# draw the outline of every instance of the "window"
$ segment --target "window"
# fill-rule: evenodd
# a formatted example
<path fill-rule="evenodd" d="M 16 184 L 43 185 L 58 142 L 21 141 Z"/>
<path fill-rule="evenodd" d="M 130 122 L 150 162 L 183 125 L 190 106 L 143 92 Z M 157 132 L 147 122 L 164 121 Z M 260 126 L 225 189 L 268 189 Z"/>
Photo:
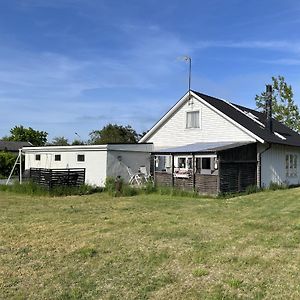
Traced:
<path fill-rule="evenodd" d="M 218 169 L 217 158 L 213 156 L 208 156 L 204 157 L 196 157 L 196 171 L 197 173 L 206 174 L 217 174 L 213 172 Z"/>
<path fill-rule="evenodd" d="M 57 161 L 61 161 L 61 155 L 55 155 L 55 159 L 53 160 Z"/>
<path fill-rule="evenodd" d="M 35 160 L 38 161 L 42 160 L 41 159 L 41 155 L 40 154 L 36 154 L 35 156 Z"/>
<path fill-rule="evenodd" d="M 190 112 L 187 112 L 186 115 L 186 128 L 199 128 L 199 111 L 194 111 Z"/>
<path fill-rule="evenodd" d="M 193 165 L 192 160 L 192 158 L 187 158 L 187 167 L 188 169 L 192 169 Z"/>
<path fill-rule="evenodd" d="M 211 170 L 211 158 L 209 157 L 205 157 L 203 158 L 202 159 L 202 164 L 201 162 L 202 168 L 202 169 Z"/>
<path fill-rule="evenodd" d="M 181 168 L 185 168 L 186 166 L 186 159 L 184 158 L 178 158 L 178 167 Z"/>
<path fill-rule="evenodd" d="M 293 154 L 287 154 L 286 157 L 286 176 L 288 176 L 292 177 L 297 176 L 297 155 Z"/>
<path fill-rule="evenodd" d="M 85 155 L 82 154 L 78 154 L 77 157 L 77 161 L 80 162 L 84 162 L 85 160 Z"/>

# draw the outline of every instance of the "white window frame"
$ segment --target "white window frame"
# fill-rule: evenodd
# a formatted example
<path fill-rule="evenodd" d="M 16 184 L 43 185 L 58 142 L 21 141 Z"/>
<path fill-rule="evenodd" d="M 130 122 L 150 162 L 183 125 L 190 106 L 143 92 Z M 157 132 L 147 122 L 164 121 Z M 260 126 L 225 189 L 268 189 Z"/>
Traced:
<path fill-rule="evenodd" d="M 186 129 L 193 129 L 197 128 L 197 129 L 201 128 L 201 110 L 199 109 L 200 110 L 196 110 L 186 111 L 185 122 L 186 120 Z M 194 122 L 196 120 L 198 120 L 198 124 L 191 124 L 191 126 L 189 126 L 188 121 L 188 115 L 193 113 L 198 113 L 198 119 L 196 118 L 194 118 Z"/>
<path fill-rule="evenodd" d="M 77 162 L 78 163 L 84 163 L 86 158 L 85 154 L 79 153 L 77 155 L 77 160 L 76 158 Z M 83 155 L 84 159 L 83 161 L 78 160 L 79 156 L 80 156 Z"/>
<path fill-rule="evenodd" d="M 217 155 L 207 154 L 203 154 L 205 155 L 196 155 L 195 158 L 195 167 L 196 165 L 196 158 L 201 159 L 200 164 L 201 168 L 200 170 L 200 174 L 212 174 L 212 172 L 218 169 L 217 159 Z M 210 169 L 203 169 L 202 166 L 202 159 L 205 158 L 209 158 L 210 160 Z"/>
<path fill-rule="evenodd" d="M 61 161 L 61 154 L 54 154 L 54 161 Z M 60 159 L 56 159 L 56 157 L 58 158 Z"/>
<path fill-rule="evenodd" d="M 286 176 L 289 177 L 297 177 L 298 173 L 298 158 L 297 154 L 291 153 L 286 153 L 285 158 L 285 162 Z"/>

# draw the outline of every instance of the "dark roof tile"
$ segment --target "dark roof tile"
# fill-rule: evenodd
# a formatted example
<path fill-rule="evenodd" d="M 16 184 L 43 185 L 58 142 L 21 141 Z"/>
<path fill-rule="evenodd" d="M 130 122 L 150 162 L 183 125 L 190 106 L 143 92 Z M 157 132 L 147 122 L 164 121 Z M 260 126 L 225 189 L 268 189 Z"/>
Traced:
<path fill-rule="evenodd" d="M 283 124 L 274 119 L 273 119 L 273 132 L 268 131 L 263 125 L 266 119 L 265 114 L 242 106 L 232 103 L 210 96 L 194 91 L 192 91 L 200 97 L 205 101 L 230 118 L 266 142 L 270 143 L 274 143 L 300 147 L 300 135 Z M 250 113 L 256 117 L 257 122 L 252 118 L 246 115 Z M 275 132 L 287 139 L 283 139 L 274 133 Z"/>

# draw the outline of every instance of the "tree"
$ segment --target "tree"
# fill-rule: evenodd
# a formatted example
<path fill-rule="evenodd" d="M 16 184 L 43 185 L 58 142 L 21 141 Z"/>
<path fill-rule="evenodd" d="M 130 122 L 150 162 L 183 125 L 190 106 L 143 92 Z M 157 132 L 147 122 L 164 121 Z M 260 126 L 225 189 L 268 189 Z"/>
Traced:
<path fill-rule="evenodd" d="M 16 155 L 8 152 L 2 151 L 0 151 L 0 176 L 5 176 L 5 177 L 9 176 L 14 164 L 17 157 Z"/>
<path fill-rule="evenodd" d="M 129 125 L 125 126 L 114 124 L 109 124 L 105 126 L 100 130 L 95 130 L 90 133 L 90 139 L 89 143 L 92 144 L 97 144 L 118 143 L 135 143 L 138 141 L 138 137 L 139 137 L 136 131 Z"/>
<path fill-rule="evenodd" d="M 300 115 L 298 106 L 295 103 L 293 99 L 294 94 L 291 85 L 288 85 L 285 81 L 285 79 L 282 75 L 277 77 L 272 77 L 272 89 L 273 87 L 272 96 L 272 106 L 273 118 L 286 125 L 293 130 L 300 133 Z M 265 111 L 266 93 L 262 92 L 260 95 L 256 95 L 255 99 L 257 108 L 261 110 L 261 111 Z"/>
<path fill-rule="evenodd" d="M 77 139 L 73 140 L 73 141 L 71 145 L 85 145 L 84 141 L 83 141 Z"/>
<path fill-rule="evenodd" d="M 51 141 L 51 145 L 56 146 L 68 146 L 69 144 L 68 139 L 62 136 L 61 137 L 57 137 L 53 138 L 52 143 Z"/>
<path fill-rule="evenodd" d="M 43 146 L 46 144 L 47 140 L 48 133 L 44 131 L 33 130 L 35 129 L 31 128 L 32 127 L 26 128 L 21 125 L 20 126 L 16 126 L 11 129 L 10 132 L 10 136 L 4 138 L 5 140 L 12 141 L 23 141 L 32 143 L 35 146 Z"/>

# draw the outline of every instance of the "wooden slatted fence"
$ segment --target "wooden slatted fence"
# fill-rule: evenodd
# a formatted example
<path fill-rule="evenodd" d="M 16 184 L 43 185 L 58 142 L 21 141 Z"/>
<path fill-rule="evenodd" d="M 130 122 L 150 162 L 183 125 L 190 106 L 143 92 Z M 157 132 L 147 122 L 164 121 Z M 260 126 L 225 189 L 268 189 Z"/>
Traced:
<path fill-rule="evenodd" d="M 38 184 L 46 187 L 50 189 L 54 187 L 63 186 L 79 186 L 85 184 L 85 168 L 78 168 L 56 169 L 32 168 L 30 168 L 29 174 L 29 178 L 34 182 Z"/>

